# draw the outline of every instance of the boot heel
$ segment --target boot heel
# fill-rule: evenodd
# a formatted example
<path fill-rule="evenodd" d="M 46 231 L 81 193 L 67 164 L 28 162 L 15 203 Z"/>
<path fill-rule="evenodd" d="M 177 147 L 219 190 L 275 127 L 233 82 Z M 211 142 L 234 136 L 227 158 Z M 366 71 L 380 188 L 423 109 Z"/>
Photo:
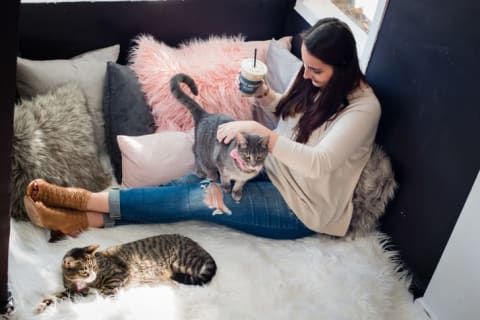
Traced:
<path fill-rule="evenodd" d="M 44 228 L 46 228 L 45 227 L 42 222 L 41 218 L 33 200 L 29 197 L 28 196 L 24 196 L 24 203 L 25 209 L 30 220 L 33 224 L 39 227 Z"/>

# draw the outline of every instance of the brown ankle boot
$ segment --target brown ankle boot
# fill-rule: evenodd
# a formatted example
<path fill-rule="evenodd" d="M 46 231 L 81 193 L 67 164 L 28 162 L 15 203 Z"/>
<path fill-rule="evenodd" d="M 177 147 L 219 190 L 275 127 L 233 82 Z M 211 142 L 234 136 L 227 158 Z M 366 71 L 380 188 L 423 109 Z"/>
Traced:
<path fill-rule="evenodd" d="M 79 234 L 83 230 L 88 228 L 88 222 L 86 212 L 74 209 L 56 208 L 47 207 L 41 202 L 36 202 L 26 196 L 24 198 L 24 203 L 26 211 L 32 223 L 40 227 L 62 232 L 62 233 L 74 236 Z"/>
<path fill-rule="evenodd" d="M 87 206 L 88 199 L 90 198 L 91 192 L 87 190 L 80 188 L 63 187 L 48 183 L 48 182 L 42 179 L 36 179 L 31 181 L 27 187 L 26 195 L 35 201 L 41 202 L 46 206 L 53 207 L 70 208 L 85 211 Z"/>

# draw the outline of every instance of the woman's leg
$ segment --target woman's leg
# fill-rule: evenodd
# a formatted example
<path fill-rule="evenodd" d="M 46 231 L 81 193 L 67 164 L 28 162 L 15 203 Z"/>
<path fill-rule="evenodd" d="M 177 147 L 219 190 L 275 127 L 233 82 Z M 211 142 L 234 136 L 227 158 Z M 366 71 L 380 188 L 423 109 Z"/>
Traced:
<path fill-rule="evenodd" d="M 106 225 L 117 225 L 137 223 L 164 223 L 191 220 L 202 220 L 216 223 L 259 236 L 282 239 L 292 239 L 314 234 L 314 232 L 306 227 L 287 206 L 280 194 L 270 181 L 260 178 L 250 181 L 245 185 L 242 200 L 237 203 L 232 199 L 230 194 L 223 194 L 216 184 L 202 183 L 194 176 L 188 176 L 164 186 L 158 187 L 112 190 L 109 194 L 109 207 L 111 222 Z"/>
<path fill-rule="evenodd" d="M 104 214 L 109 213 L 109 207 L 108 203 L 109 193 L 107 192 L 101 192 L 97 193 L 92 193 L 87 203 L 87 219 L 89 227 L 93 227 L 100 228 L 105 226 L 104 218 Z"/>
<path fill-rule="evenodd" d="M 92 193 L 90 197 L 87 202 L 86 209 L 86 211 L 92 211 L 96 212 L 107 213 L 109 212 L 108 197 L 108 191 L 103 191 L 105 192 Z"/>
<path fill-rule="evenodd" d="M 234 228 L 255 235 L 272 238 L 287 239 L 298 238 L 315 233 L 307 228 L 303 224 L 288 207 L 278 191 L 268 179 L 264 173 L 245 184 L 242 200 L 238 203 L 233 200 L 230 194 L 223 194 L 216 184 L 202 183 L 198 177 L 190 175 L 181 178 L 161 187 L 141 188 L 118 190 L 90 194 L 86 206 L 88 227 L 99 227 L 123 224 L 140 223 L 160 223 L 190 220 L 200 220 L 213 222 Z M 32 209 L 33 214 L 55 215 L 55 212 L 47 212 L 43 210 L 37 213 Z"/>
<path fill-rule="evenodd" d="M 31 181 L 27 187 L 25 199 L 24 200 L 27 214 L 32 222 L 38 226 L 44 227 L 48 226 L 57 230 L 67 231 L 68 234 L 78 234 L 84 227 L 104 227 L 105 221 L 109 218 L 104 214 L 109 212 L 109 192 L 99 192 L 95 193 L 81 188 L 62 187 L 54 184 L 49 183 L 43 179 L 36 179 Z M 170 183 L 180 184 L 198 183 L 198 178 L 187 177 L 185 178 L 180 178 L 177 183 L 175 181 Z M 82 223 L 78 223 L 77 232 L 70 232 L 73 227 L 70 218 L 75 216 L 82 217 Z"/>
<path fill-rule="evenodd" d="M 42 179 L 35 179 L 28 184 L 26 194 L 27 198 L 25 204 L 30 219 L 38 225 L 42 223 L 39 222 L 40 215 L 43 214 L 43 218 L 49 213 L 49 217 L 59 218 L 59 215 L 55 215 L 55 209 L 50 208 L 64 208 L 78 210 L 77 215 L 83 212 L 87 212 L 86 219 L 89 227 L 104 227 L 104 221 L 103 215 L 98 213 L 105 213 L 109 212 L 108 203 L 108 192 L 101 192 L 95 193 L 79 188 L 67 188 L 54 185 Z M 66 217 L 71 216 L 74 211 L 70 210 Z"/>

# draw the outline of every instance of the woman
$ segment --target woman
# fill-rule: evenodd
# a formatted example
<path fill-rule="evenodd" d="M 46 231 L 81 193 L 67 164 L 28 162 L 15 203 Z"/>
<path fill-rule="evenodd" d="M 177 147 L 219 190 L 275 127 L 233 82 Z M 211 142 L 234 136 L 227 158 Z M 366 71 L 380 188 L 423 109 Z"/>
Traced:
<path fill-rule="evenodd" d="M 346 235 L 352 214 L 352 195 L 362 170 L 370 156 L 380 116 L 380 105 L 372 90 L 367 84 L 359 66 L 354 37 L 347 25 L 337 19 L 327 18 L 319 21 L 304 33 L 301 50 L 303 66 L 290 88 L 283 97 L 263 84 L 257 91 L 255 98 L 259 105 L 272 112 L 279 118 L 278 127 L 273 131 L 254 121 L 236 121 L 220 125 L 217 134 L 218 140 L 228 143 L 240 132 L 244 132 L 269 136 L 269 153 L 265 165 L 265 172 L 246 184 L 241 202 L 237 203 L 227 196 L 212 194 L 221 200 L 217 207 L 229 208 L 232 214 L 212 215 L 212 210 L 205 201 L 205 194 L 209 188 L 201 188 L 197 177 L 190 175 L 160 187 L 138 188 L 95 193 L 80 189 L 58 187 L 41 180 L 34 180 L 28 186 L 25 201 L 27 212 L 32 222 L 39 226 L 73 235 L 88 227 L 102 227 L 132 223 L 156 223 L 195 220 L 211 221 L 259 236 L 282 239 L 292 239 L 319 233 L 340 236 Z"/>

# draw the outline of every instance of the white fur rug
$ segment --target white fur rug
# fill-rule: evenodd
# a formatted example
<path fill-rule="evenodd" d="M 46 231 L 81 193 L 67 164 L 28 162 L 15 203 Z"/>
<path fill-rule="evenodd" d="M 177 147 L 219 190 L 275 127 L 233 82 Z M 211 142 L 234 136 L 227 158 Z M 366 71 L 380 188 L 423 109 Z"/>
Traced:
<path fill-rule="evenodd" d="M 336 320 L 369 319 L 408 320 L 423 319 L 407 289 L 409 279 L 396 272 L 397 266 L 393 253 L 384 251 L 385 237 L 377 234 L 351 241 L 337 240 L 316 236 L 293 241 L 287 240 L 272 240 L 254 237 L 216 225 L 196 222 L 156 225 L 142 225 L 90 230 L 77 237 L 51 244 L 47 242 L 47 232 L 29 224 L 12 222 L 9 263 L 9 284 L 14 297 L 16 309 L 12 319 L 113 319 L 117 320 L 182 319 L 228 320 L 237 319 L 332 319 Z M 201 244 L 215 258 L 218 268 L 217 273 L 210 284 L 203 287 L 180 285 L 165 285 L 125 289 L 115 298 L 106 298 L 96 295 L 88 297 L 76 302 L 64 301 L 50 307 L 42 314 L 35 317 L 32 311 L 44 296 L 62 289 L 60 262 L 64 253 L 72 247 L 98 243 L 102 248 L 160 233 L 179 233 L 190 237 Z"/>

